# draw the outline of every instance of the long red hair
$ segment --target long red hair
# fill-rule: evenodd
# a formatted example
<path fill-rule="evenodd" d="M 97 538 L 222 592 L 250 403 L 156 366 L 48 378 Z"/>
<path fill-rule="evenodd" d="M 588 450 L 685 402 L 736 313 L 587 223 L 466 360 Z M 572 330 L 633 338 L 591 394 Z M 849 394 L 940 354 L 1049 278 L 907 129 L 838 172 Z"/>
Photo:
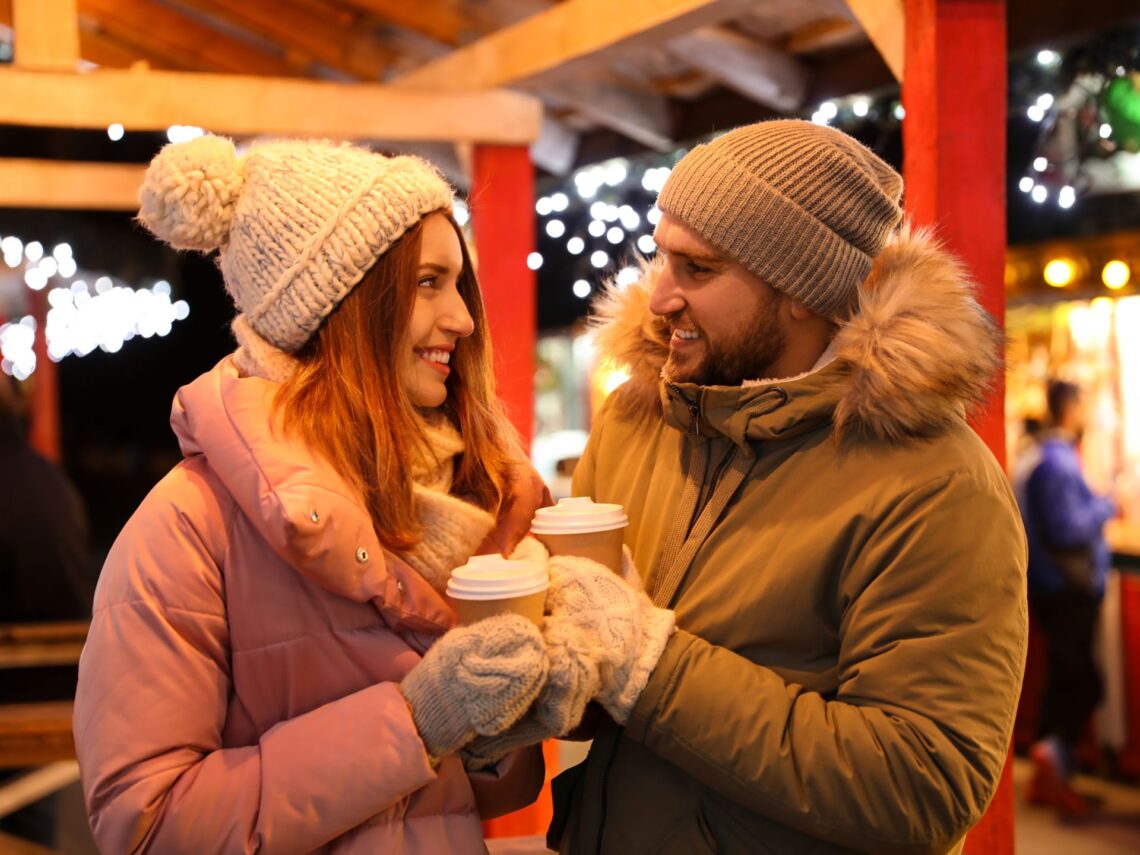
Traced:
<path fill-rule="evenodd" d="M 363 496 L 381 544 L 390 549 L 407 549 L 423 537 L 414 509 L 409 461 L 432 453 L 413 405 L 397 374 L 398 356 L 414 305 L 422 235 L 422 219 L 384 253 L 324 322 L 298 355 L 300 366 L 278 390 L 274 403 L 286 431 L 299 436 L 324 456 Z M 511 466 L 520 457 L 518 437 L 507 420 L 495 392 L 490 341 L 480 291 L 460 228 L 449 214 L 448 218 L 459 237 L 463 263 L 457 287 L 475 324 L 472 335 L 460 341 L 452 355 L 447 399 L 442 408 L 464 438 L 465 450 L 456 463 L 453 490 L 497 516 L 505 500 Z"/>

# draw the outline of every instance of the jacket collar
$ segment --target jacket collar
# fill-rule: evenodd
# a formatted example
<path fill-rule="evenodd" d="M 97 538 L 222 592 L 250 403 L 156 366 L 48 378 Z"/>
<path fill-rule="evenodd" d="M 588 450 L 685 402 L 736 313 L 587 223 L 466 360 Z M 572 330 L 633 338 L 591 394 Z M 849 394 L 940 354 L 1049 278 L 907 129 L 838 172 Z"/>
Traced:
<path fill-rule="evenodd" d="M 455 615 L 445 601 L 410 565 L 381 546 L 359 494 L 324 459 L 299 440 L 286 435 L 270 415 L 277 383 L 260 377 L 242 376 L 230 355 L 211 370 L 177 392 L 170 419 L 184 456 L 201 454 L 271 549 L 310 581 L 331 592 L 358 602 L 372 601 L 391 628 L 436 632 L 454 625 Z"/>
<path fill-rule="evenodd" d="M 974 298 L 975 287 L 958 261 L 937 243 L 929 232 L 903 228 L 876 259 L 871 274 L 860 287 L 858 312 L 841 325 L 829 349 L 835 358 L 819 369 L 788 380 L 763 380 L 730 387 L 662 383 L 660 375 L 668 353 L 668 328 L 649 309 L 649 297 L 662 266 L 660 260 L 644 263 L 640 281 L 623 288 L 612 284 L 596 307 L 596 338 L 602 355 L 630 372 L 631 377 L 614 401 L 629 417 L 657 414 L 677 429 L 692 432 L 694 415 L 699 416 L 698 436 L 724 435 L 736 443 L 793 437 L 831 422 L 838 434 L 896 442 L 939 434 L 961 419 L 965 409 L 982 401 L 1000 361 L 1001 332 Z"/>

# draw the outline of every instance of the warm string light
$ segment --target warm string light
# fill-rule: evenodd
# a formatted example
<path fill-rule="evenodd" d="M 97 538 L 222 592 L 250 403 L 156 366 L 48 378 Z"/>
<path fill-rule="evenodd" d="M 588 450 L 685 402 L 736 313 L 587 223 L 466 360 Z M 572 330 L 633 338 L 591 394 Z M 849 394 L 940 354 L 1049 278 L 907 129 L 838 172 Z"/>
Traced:
<path fill-rule="evenodd" d="M 540 196 L 535 203 L 535 211 L 540 219 L 541 236 L 558 242 L 557 246 L 569 256 L 581 257 L 601 279 L 622 256 L 625 246 L 647 257 L 657 251 L 652 232 L 662 215 L 654 203 L 642 209 L 624 200 L 635 186 L 654 196 L 661 191 L 671 172 L 671 166 L 656 164 L 639 170 L 635 161 L 616 158 L 580 169 L 568 181 L 569 192 L 559 191 Z M 851 120 L 901 120 L 905 113 L 897 101 L 877 102 L 865 94 L 823 101 L 811 114 L 812 120 L 822 124 L 839 123 Z M 544 265 L 557 264 L 549 249 L 544 249 L 545 254 L 533 253 L 527 259 L 528 266 L 535 271 Z M 596 291 L 586 278 L 576 278 L 570 287 L 574 295 L 584 299 Z M 614 279 L 621 285 L 636 268 L 623 268 Z M 674 160 L 686 154 L 683 149 L 669 155 Z"/>
<path fill-rule="evenodd" d="M 46 314 L 45 334 L 48 358 L 58 361 L 69 355 L 85 356 L 97 349 L 110 353 L 118 352 L 125 342 L 137 336 L 145 338 L 169 335 L 174 323 L 188 317 L 190 308 L 184 300 L 171 301 L 169 283 L 159 280 L 149 288 L 134 288 L 114 282 L 109 276 L 101 275 L 94 279 L 93 287 L 77 276 L 79 269 L 70 244 L 63 242 L 55 245 L 49 254 L 38 240 L 24 243 L 18 236 L 10 235 L 0 238 L 0 251 L 12 278 L 20 277 L 28 289 L 45 291 L 49 308 Z M 36 369 L 34 346 L 36 323 L 34 316 L 27 315 L 0 326 L 0 370 L 22 381 L 30 377 Z"/>

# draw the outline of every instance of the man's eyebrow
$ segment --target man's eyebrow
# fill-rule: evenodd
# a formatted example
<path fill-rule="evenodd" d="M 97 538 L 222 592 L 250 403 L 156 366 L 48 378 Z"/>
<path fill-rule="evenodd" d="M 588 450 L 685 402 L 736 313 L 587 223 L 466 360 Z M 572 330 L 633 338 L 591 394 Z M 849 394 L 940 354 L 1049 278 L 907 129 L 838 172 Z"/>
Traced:
<path fill-rule="evenodd" d="M 659 246 L 658 249 L 662 250 L 666 255 L 679 256 L 693 262 L 705 265 L 717 264 L 721 264 L 725 263 L 726 259 L 720 255 L 712 254 L 700 249 L 687 249 L 683 248 L 671 249 L 667 247 Z"/>

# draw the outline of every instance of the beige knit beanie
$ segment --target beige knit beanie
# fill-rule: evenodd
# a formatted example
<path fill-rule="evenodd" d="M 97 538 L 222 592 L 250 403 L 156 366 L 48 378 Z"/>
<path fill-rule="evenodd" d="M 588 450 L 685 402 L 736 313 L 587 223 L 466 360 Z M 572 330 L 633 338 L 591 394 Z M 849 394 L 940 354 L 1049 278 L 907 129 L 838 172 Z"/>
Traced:
<path fill-rule="evenodd" d="M 239 157 L 231 140 L 208 134 L 187 142 L 167 145 L 151 160 L 141 190 L 139 220 L 160 239 L 179 249 L 220 250 L 219 261 L 225 284 L 246 322 L 260 337 L 289 354 L 298 350 L 383 253 L 410 227 L 430 212 L 452 209 L 452 190 L 431 164 L 411 156 L 388 157 L 352 146 L 322 141 L 279 140 L 256 145 Z"/>
<path fill-rule="evenodd" d="M 870 273 L 872 262 L 901 221 L 902 177 L 861 143 L 837 130 L 802 120 L 772 120 L 738 128 L 690 152 L 675 166 L 659 196 L 658 208 L 676 217 L 782 293 L 798 298 L 815 313 L 834 319 L 845 318 L 856 306 L 858 286 Z"/>

